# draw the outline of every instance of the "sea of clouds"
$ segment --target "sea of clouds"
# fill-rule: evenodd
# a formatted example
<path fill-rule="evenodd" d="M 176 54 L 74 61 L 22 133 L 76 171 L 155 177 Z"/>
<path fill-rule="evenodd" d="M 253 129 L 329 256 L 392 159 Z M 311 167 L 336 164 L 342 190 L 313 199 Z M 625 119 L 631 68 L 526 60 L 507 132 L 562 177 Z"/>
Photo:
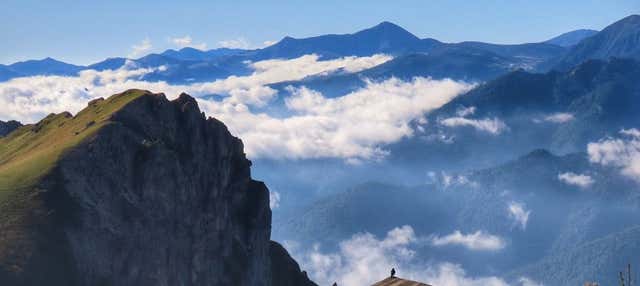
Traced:
<path fill-rule="evenodd" d="M 341 158 L 351 162 L 379 159 L 387 155 L 383 145 L 399 141 L 405 137 L 413 136 L 412 121 L 423 120 L 424 114 L 445 104 L 458 95 L 470 89 L 473 85 L 449 80 L 435 80 L 419 77 L 408 81 L 392 78 L 382 81 L 366 81 L 366 86 L 337 98 L 330 98 L 317 91 L 305 87 L 287 88 L 289 95 L 284 102 L 287 112 L 285 116 L 271 114 L 261 109 L 274 101 L 279 93 L 270 84 L 303 79 L 307 76 L 329 74 L 335 72 L 357 72 L 384 63 L 392 58 L 386 55 L 375 55 L 367 57 L 346 57 L 330 60 L 320 60 L 318 55 L 307 55 L 292 59 L 276 59 L 246 63 L 254 71 L 248 76 L 234 76 L 210 82 L 174 85 L 162 81 L 154 82 L 142 80 L 145 74 L 166 70 L 164 66 L 153 68 L 140 68 L 130 61 L 121 69 L 104 71 L 86 70 L 75 76 L 37 76 L 17 78 L 0 83 L 0 120 L 14 119 L 27 123 L 34 123 L 51 113 L 67 111 L 74 113 L 85 107 L 88 101 L 100 97 L 106 97 L 133 88 L 165 93 L 169 99 L 177 97 L 180 93 L 185 92 L 197 98 L 201 108 L 206 114 L 224 122 L 234 134 L 244 141 L 247 154 L 252 158 L 302 159 L 309 158 Z"/>

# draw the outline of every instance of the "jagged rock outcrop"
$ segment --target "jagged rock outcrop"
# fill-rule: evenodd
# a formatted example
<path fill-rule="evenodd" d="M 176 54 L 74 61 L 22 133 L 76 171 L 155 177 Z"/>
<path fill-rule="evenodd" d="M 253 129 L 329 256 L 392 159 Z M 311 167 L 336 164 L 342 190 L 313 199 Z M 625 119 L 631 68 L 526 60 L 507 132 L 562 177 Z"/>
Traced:
<path fill-rule="evenodd" d="M 271 269 L 272 280 L 274 286 L 298 286 L 300 285 L 317 286 L 316 284 L 310 281 L 305 271 L 301 271 L 297 262 L 292 258 L 289 255 L 285 248 L 277 242 L 272 241 L 270 245 Z"/>
<path fill-rule="evenodd" d="M 250 178 L 250 161 L 246 159 L 241 141 L 231 135 L 222 122 L 212 118 L 206 119 L 193 98 L 185 94 L 173 101 L 166 100 L 165 95 L 133 90 L 103 100 L 92 101 L 87 108 L 72 118 L 69 114 L 54 115 L 33 126 L 26 126 L 15 132 L 22 134 L 4 138 L 9 147 L 13 141 L 31 135 L 35 141 L 52 132 L 61 142 L 51 142 L 49 146 L 65 145 L 51 164 L 29 184 L 0 181 L 0 217 L 5 218 L 0 225 L 0 285 L 204 285 L 315 285 L 307 279 L 300 279 L 303 275 L 285 251 L 273 251 L 270 239 L 271 217 L 268 188 L 262 183 Z M 9 169 L 24 172 L 33 168 L 25 168 L 9 159 L 0 162 L 0 178 Z M 0 159 L 9 157 L 38 156 L 18 148 L 12 156 L 0 153 Z M 47 157 L 29 161 L 36 167 L 47 161 Z M 291 269 L 298 269 L 282 275 L 280 271 L 274 275 L 272 269 Z M 273 260 L 292 265 L 272 265 Z"/>
<path fill-rule="evenodd" d="M 14 120 L 4 121 L 0 120 L 0 137 L 6 136 L 8 134 L 14 130 L 18 128 L 23 125 L 19 122 Z"/>

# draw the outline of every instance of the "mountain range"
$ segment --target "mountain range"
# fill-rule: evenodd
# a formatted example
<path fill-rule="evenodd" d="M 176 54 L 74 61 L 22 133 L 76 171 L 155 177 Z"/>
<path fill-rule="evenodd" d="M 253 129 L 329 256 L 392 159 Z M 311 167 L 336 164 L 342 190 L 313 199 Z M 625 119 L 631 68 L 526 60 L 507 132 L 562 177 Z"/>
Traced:
<path fill-rule="evenodd" d="M 10 233 L 0 238 L 0 280 L 31 285 L 153 285 L 194 281 L 195 286 L 215 281 L 214 285 L 315 285 L 279 242 L 297 242 L 304 250 L 321 244 L 328 251 L 341 251 L 342 243 L 360 232 L 383 238 L 389 230 L 408 224 L 420 238 L 414 252 L 417 263 L 450 262 L 463 267 L 471 276 L 498 276 L 515 285 L 524 276 L 546 285 L 575 285 L 594 280 L 610 286 L 617 282 L 615 273 L 638 256 L 640 200 L 638 183 L 620 163 L 597 164 L 588 151 L 591 145 L 605 142 L 632 159 L 637 156 L 618 135 L 638 132 L 640 108 L 640 15 L 631 15 L 600 30 L 575 30 L 542 42 L 506 45 L 475 42 L 446 43 L 430 38 L 422 39 L 389 21 L 352 34 L 333 34 L 301 39 L 287 37 L 268 47 L 252 50 L 222 48 L 205 51 L 188 48 L 147 55 L 137 59 L 112 58 L 87 66 L 77 66 L 49 59 L 0 65 L 0 81 L 35 75 L 71 76 L 88 69 L 103 71 L 125 67 L 162 68 L 141 76 L 142 81 L 188 84 L 251 74 L 250 62 L 318 55 L 320 60 L 388 54 L 391 60 L 353 73 L 343 69 L 265 85 L 276 93 L 259 111 L 285 110 L 293 89 L 305 87 L 323 94 L 325 101 L 339 98 L 390 78 L 410 82 L 418 76 L 438 80 L 452 79 L 470 84 L 468 90 L 407 124 L 412 133 L 381 147 L 386 156 L 374 160 L 350 161 L 339 158 L 285 159 L 259 158 L 248 162 L 240 139 L 233 137 L 223 122 L 204 116 L 193 97 L 183 94 L 171 102 L 163 95 L 135 89 L 91 102 L 75 116 L 69 113 L 51 114 L 34 125 L 0 121 L 0 218 L 0 233 Z M 485 252 L 459 244 L 438 245 L 432 241 L 456 232 L 490 234 L 501 239 L 501 247 Z"/>
<path fill-rule="evenodd" d="M 413 64 L 414 68 L 426 69 L 427 74 L 432 74 L 437 77 L 448 77 L 487 80 L 512 69 L 523 68 L 538 71 L 548 70 L 556 65 L 563 67 L 579 63 L 587 59 L 605 59 L 609 57 L 624 57 L 634 54 L 634 31 L 637 31 L 637 16 L 631 16 L 615 23 L 598 33 L 592 30 L 578 30 L 569 32 L 544 42 L 509 45 L 505 45 L 476 42 L 444 43 L 431 38 L 421 39 L 402 28 L 390 22 L 384 22 L 371 28 L 351 34 L 333 34 L 301 39 L 286 37 L 271 46 L 254 50 L 231 49 L 223 48 L 203 51 L 192 48 L 185 48 L 178 50 L 168 50 L 159 54 L 152 54 L 136 59 L 112 58 L 86 66 L 79 66 L 65 63 L 49 58 L 42 60 L 33 60 L 0 66 L 0 81 L 22 76 L 43 75 L 72 75 L 84 69 L 104 70 L 121 68 L 128 61 L 140 67 L 156 67 L 165 64 L 169 69 L 148 76 L 147 80 L 154 81 L 161 80 L 176 83 L 213 80 L 248 71 L 243 62 L 279 58 L 290 59 L 309 54 L 317 54 L 326 59 L 349 56 L 368 56 L 381 53 L 396 56 L 412 54 L 423 55 L 432 55 Z M 473 75 L 479 71 L 473 67 L 478 64 L 497 68 L 499 70 Z M 410 73 L 410 70 L 397 69 L 396 73 Z M 609 46 L 599 48 L 599 44 L 604 42 Z M 465 69 L 469 69 L 469 75 L 463 73 Z M 592 39 L 581 44 L 583 39 Z"/>
<path fill-rule="evenodd" d="M 92 100 L 86 108 L 74 116 L 68 113 L 51 114 L 36 124 L 22 126 L 0 140 L 0 234 L 0 284 L 7 285 L 268 285 L 314 286 L 297 264 L 279 244 L 270 241 L 271 213 L 269 206 L 269 192 L 264 184 L 250 178 L 250 161 L 246 159 L 241 141 L 231 135 L 224 124 L 201 113 L 195 99 L 185 94 L 170 102 L 164 95 L 140 90 L 129 90 L 108 98 Z"/>

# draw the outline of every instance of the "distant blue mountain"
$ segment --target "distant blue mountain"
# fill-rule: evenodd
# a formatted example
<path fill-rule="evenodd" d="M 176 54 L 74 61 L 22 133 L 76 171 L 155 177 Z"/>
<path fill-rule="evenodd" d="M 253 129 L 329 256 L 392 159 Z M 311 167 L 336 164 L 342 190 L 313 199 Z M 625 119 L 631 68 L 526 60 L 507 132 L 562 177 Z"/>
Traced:
<path fill-rule="evenodd" d="M 7 66 L 5 65 L 0 65 L 0 82 L 9 80 L 10 79 L 21 76 L 20 75 L 20 74 L 14 71 Z"/>
<path fill-rule="evenodd" d="M 4 121 L 0 120 L 0 137 L 6 136 L 6 135 L 10 133 L 14 130 L 22 126 L 22 123 L 19 122 L 14 120 Z"/>
<path fill-rule="evenodd" d="M 611 263 L 600 269 L 576 267 L 564 259 L 562 264 L 558 262 L 560 251 L 572 252 L 576 246 L 587 245 L 635 225 L 640 209 L 635 202 L 637 188 L 634 183 L 624 179 L 614 170 L 591 165 L 585 153 L 580 153 L 558 156 L 542 149 L 537 149 L 517 158 L 496 166 L 449 175 L 452 179 L 446 183 L 442 180 L 411 187 L 382 183 L 367 183 L 358 185 L 303 206 L 288 215 L 287 220 L 276 220 L 275 238 L 285 237 L 295 241 L 332 246 L 356 233 L 368 232 L 380 237 L 392 228 L 403 225 L 411 225 L 419 236 L 424 237 L 434 234 L 445 235 L 457 230 L 468 233 L 480 230 L 503 237 L 508 243 L 504 249 L 493 252 L 476 252 L 454 247 L 433 248 L 428 243 L 417 249 L 416 257 L 429 261 L 447 261 L 462 264 L 472 275 L 500 275 L 518 269 L 528 269 L 527 265 L 534 265 L 536 271 L 517 271 L 548 285 L 577 285 L 576 280 L 596 274 L 604 277 L 601 281 L 610 281 L 604 275 L 618 265 L 623 265 L 629 256 L 616 256 L 616 252 L 606 253 L 606 247 L 618 244 L 601 245 L 597 250 L 572 255 L 592 258 L 596 264 Z M 594 183 L 587 192 L 559 181 L 558 174 L 564 172 L 586 173 L 592 176 Z M 522 204 L 525 211 L 531 210 L 525 229 L 510 219 L 508 207 L 514 201 Z M 638 245 L 639 234 L 635 233 L 620 243 Z M 575 274 L 568 276 L 558 275 L 567 272 Z"/>
<path fill-rule="evenodd" d="M 445 43 L 430 38 L 421 39 L 399 26 L 389 22 L 383 22 L 373 27 L 351 34 L 332 34 L 300 39 L 286 37 L 276 44 L 257 50 L 230 49 L 222 48 L 205 51 L 192 48 L 185 48 L 178 50 L 168 50 L 160 54 L 151 54 L 138 59 L 131 59 L 139 67 L 156 67 L 164 64 L 168 70 L 147 76 L 147 80 L 164 80 L 174 83 L 212 80 L 234 74 L 244 74 L 251 72 L 245 63 L 277 58 L 289 59 L 309 54 L 318 54 L 324 59 L 348 56 L 368 56 L 380 53 L 393 55 L 397 59 L 369 72 L 373 76 L 391 75 L 404 77 L 419 76 L 431 76 L 435 78 L 452 78 L 473 81 L 489 80 L 517 68 L 534 71 L 546 71 L 553 67 L 567 69 L 589 59 L 606 59 L 610 57 L 623 57 L 640 58 L 640 52 L 638 36 L 640 32 L 639 16 L 630 16 L 589 37 L 594 32 L 590 30 L 579 30 L 567 33 L 545 42 L 509 45 L 475 42 Z M 7 80 L 18 76 L 41 75 L 73 75 L 86 68 L 101 70 L 121 68 L 125 63 L 126 58 L 110 58 L 87 67 L 72 65 L 48 58 L 43 60 L 21 62 L 6 66 L 0 66 L 0 80 Z M 333 79 L 334 80 L 351 83 L 350 78 Z"/>
<path fill-rule="evenodd" d="M 114 58 L 109 58 L 103 61 L 89 65 L 88 68 L 100 71 L 109 70 L 114 70 L 124 66 L 127 60 L 126 58 L 118 57 Z"/>
<path fill-rule="evenodd" d="M 561 69 L 568 69 L 580 63 L 590 59 L 607 59 L 612 57 L 640 59 L 640 15 L 632 15 L 618 21 L 606 27 L 606 28 L 594 35 L 585 39 L 571 48 L 563 58 L 557 63 L 556 68 Z"/>
<path fill-rule="evenodd" d="M 186 47 L 176 51 L 172 49 L 167 50 L 160 55 L 171 57 L 179 60 L 192 61 L 209 61 L 225 56 L 229 56 L 241 54 L 246 52 L 246 50 L 240 49 L 221 48 L 204 51 L 190 47 Z"/>
<path fill-rule="evenodd" d="M 199 51 L 195 53 L 206 53 L 193 49 L 182 49 L 185 53 L 175 53 L 167 51 L 161 54 L 152 54 L 136 59 L 116 58 L 112 58 L 88 66 L 89 69 L 102 70 L 114 70 L 123 67 L 128 60 L 132 68 L 155 68 L 163 66 L 167 69 L 152 72 L 143 76 L 143 80 L 154 81 L 166 81 L 170 83 L 183 83 L 209 81 L 229 76 L 233 74 L 239 75 L 244 74 L 247 68 L 241 62 L 233 61 L 229 63 L 219 58 L 217 60 L 186 60 L 192 50 Z M 195 54 L 190 55 L 195 57 Z"/>
<path fill-rule="evenodd" d="M 23 76 L 42 75 L 75 75 L 86 67 L 69 64 L 48 57 L 42 60 L 31 60 L 20 62 L 15 63 L 8 66 L 11 70 Z"/>
<path fill-rule="evenodd" d="M 460 47 L 473 48 L 492 52 L 499 55 L 504 56 L 527 59 L 533 67 L 534 66 L 547 60 L 562 55 L 565 50 L 563 47 L 545 43 L 532 43 L 509 45 L 494 44 L 479 42 L 462 42 L 454 45 Z"/>
<path fill-rule="evenodd" d="M 303 86 L 322 92 L 325 96 L 334 97 L 340 96 L 366 86 L 366 80 L 383 80 L 394 77 L 409 81 L 414 77 L 430 77 L 434 79 L 443 79 L 447 78 L 469 82 L 481 82 L 493 79 L 515 70 L 524 68 L 531 69 L 529 62 L 514 57 L 502 56 L 486 50 L 476 48 L 451 45 L 433 49 L 430 53 L 418 53 L 402 55 L 380 65 L 355 73 L 339 73 L 313 76 L 297 81 L 282 82 L 271 86 L 282 91 L 288 86 L 298 87 Z"/>
<path fill-rule="evenodd" d="M 562 34 L 546 41 L 544 43 L 555 45 L 563 47 L 569 47 L 573 46 L 577 44 L 584 39 L 594 35 L 599 32 L 595 30 L 585 29 L 579 29 Z"/>
<path fill-rule="evenodd" d="M 392 55 L 414 52 L 427 52 L 441 43 L 433 39 L 426 39 L 422 40 L 404 29 L 390 22 L 383 22 L 373 27 L 353 34 L 345 34 L 339 35 L 333 34 L 301 39 L 297 39 L 290 37 L 286 37 L 279 42 L 273 45 L 257 51 L 254 57 L 256 59 L 281 58 L 293 58 L 312 53 L 318 54 L 326 58 L 332 58 L 346 56 L 366 56 L 378 53 L 394 54 Z"/>
<path fill-rule="evenodd" d="M 437 48 L 426 54 L 412 54 L 400 56 L 392 60 L 380 65 L 364 71 L 360 72 L 361 77 L 376 78 L 396 77 L 404 79 L 410 79 L 416 76 L 430 77 L 437 79 L 449 78 L 471 82 L 483 81 L 492 79 L 511 71 L 521 68 L 528 68 L 528 63 L 513 57 L 500 55 L 489 50 L 471 47 L 466 47 L 459 45 L 451 45 Z"/>

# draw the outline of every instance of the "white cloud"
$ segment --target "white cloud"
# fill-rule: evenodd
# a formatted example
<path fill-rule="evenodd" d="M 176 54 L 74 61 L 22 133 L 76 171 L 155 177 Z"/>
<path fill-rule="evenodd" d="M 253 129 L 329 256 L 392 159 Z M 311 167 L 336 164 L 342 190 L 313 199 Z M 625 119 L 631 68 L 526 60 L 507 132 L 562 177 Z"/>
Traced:
<path fill-rule="evenodd" d="M 578 174 L 571 172 L 564 172 L 566 173 L 562 173 L 558 174 L 558 179 L 563 182 L 570 185 L 573 185 L 577 186 L 581 188 L 586 188 L 590 186 L 594 183 L 594 181 L 590 176 L 582 174 Z"/>
<path fill-rule="evenodd" d="M 277 41 L 272 40 L 268 40 L 263 42 L 263 46 L 261 47 L 267 47 L 273 45 L 277 43 Z"/>
<path fill-rule="evenodd" d="M 494 251 L 502 249 L 506 246 L 506 244 L 503 239 L 498 236 L 486 233 L 482 231 L 477 231 L 473 233 L 465 234 L 461 233 L 458 229 L 452 233 L 443 237 L 436 236 L 432 238 L 432 245 L 437 246 L 458 245 L 463 246 L 471 250 L 484 251 Z"/>
<path fill-rule="evenodd" d="M 415 248 L 420 243 L 420 239 L 416 236 L 413 229 L 409 225 L 393 229 L 385 237 L 380 239 L 368 233 L 358 234 L 347 240 L 340 242 L 338 252 L 328 253 L 323 253 L 318 245 L 309 250 L 301 248 L 294 243 L 289 242 L 285 244 L 304 270 L 307 270 L 313 280 L 320 285 L 330 285 L 334 282 L 342 286 L 353 286 L 370 285 L 387 277 L 391 268 L 396 268 L 398 277 L 427 283 L 431 285 L 446 286 L 505 286 L 509 285 L 502 279 L 494 276 L 484 277 L 470 277 L 460 265 L 445 262 L 429 263 L 424 263 L 415 258 Z M 517 283 L 528 286 L 532 284 Z"/>
<path fill-rule="evenodd" d="M 238 37 L 238 38 L 219 41 L 218 43 L 220 47 L 226 48 L 241 49 L 248 49 L 252 48 L 250 43 L 246 38 L 242 37 Z"/>
<path fill-rule="evenodd" d="M 89 70 L 81 71 L 77 77 L 49 76 L 40 76 L 16 78 L 6 82 L 0 83 L 0 118 L 15 119 L 26 123 L 35 122 L 41 119 L 49 113 L 59 113 L 64 111 L 77 112 L 86 106 L 89 100 L 99 97 L 104 97 L 121 92 L 130 88 L 145 88 L 153 90 L 164 90 L 178 94 L 181 89 L 176 89 L 164 83 L 148 83 L 135 80 L 145 74 L 162 68 L 154 69 L 121 69 L 113 71 L 100 71 Z"/>
<path fill-rule="evenodd" d="M 177 37 L 169 38 L 169 42 L 170 42 L 177 46 L 178 48 L 191 47 L 202 50 L 205 50 L 207 47 L 206 43 L 194 44 L 192 39 L 191 36 L 187 35 L 183 37 Z"/>
<path fill-rule="evenodd" d="M 175 97 L 184 91 L 194 96 L 213 94 L 228 95 L 225 102 L 252 105 L 261 105 L 274 94 L 275 90 L 268 88 L 266 84 L 283 81 L 300 79 L 308 75 L 344 68 L 355 70 L 367 68 L 389 60 L 388 56 L 379 55 L 361 58 L 351 57 L 326 61 L 318 61 L 318 56 L 310 55 L 290 60 L 274 60 L 266 62 L 249 63 L 255 72 L 248 76 L 232 76 L 226 79 L 205 83 L 196 83 L 189 85 L 171 85 L 164 82 L 147 82 L 139 79 L 144 75 L 159 70 L 163 70 L 167 67 L 140 69 L 132 62 L 128 62 L 122 69 L 101 71 L 85 70 L 75 77 L 53 76 L 39 76 L 16 78 L 0 84 L 0 118 L 19 120 L 23 122 L 34 122 L 53 112 L 57 113 L 64 111 L 76 112 L 85 107 L 87 101 L 99 97 L 107 97 L 130 88 L 148 89 L 155 92 L 165 92 L 169 98 Z"/>
<path fill-rule="evenodd" d="M 286 99 L 286 107 L 296 114 L 286 118 L 276 118 L 263 114 L 252 114 L 243 109 L 232 109 L 228 106 L 211 105 L 203 104 L 207 109 L 212 110 L 211 114 L 222 114 L 220 119 L 231 126 L 231 130 L 245 140 L 248 153 L 283 158 L 315 158 L 328 157 L 374 159 L 384 156 L 386 152 L 379 146 L 397 141 L 404 137 L 412 136 L 414 132 L 410 125 L 411 120 L 421 117 L 425 113 L 444 104 L 460 93 L 468 89 L 467 85 L 448 80 L 438 81 L 422 78 L 407 82 L 393 78 L 382 82 L 369 82 L 366 87 L 338 98 L 326 98 L 319 92 L 305 88 L 290 89 L 292 96 Z"/>
<path fill-rule="evenodd" d="M 290 81 L 299 80 L 311 75 L 322 74 L 328 74 L 342 68 L 350 72 L 355 72 L 375 66 L 385 62 L 392 58 L 385 55 L 376 55 L 368 57 L 347 57 L 325 61 L 320 61 L 318 55 L 306 55 L 298 58 L 286 60 L 282 59 L 266 60 L 248 64 L 254 71 L 251 75 L 245 76 L 231 76 L 227 78 L 208 83 L 190 85 L 188 89 L 196 95 L 210 93 L 231 95 L 230 98 L 225 99 L 225 103 L 239 105 L 244 104 L 256 106 L 264 106 L 276 94 L 276 90 L 266 86 L 268 84 L 286 81 Z"/>
<path fill-rule="evenodd" d="M 366 87 L 338 98 L 326 98 L 320 93 L 303 87 L 288 89 L 292 94 L 286 101 L 286 110 L 289 114 L 275 116 L 253 109 L 263 107 L 272 100 L 276 93 L 268 84 L 285 81 L 298 80 L 310 75 L 328 73 L 339 69 L 354 72 L 374 66 L 389 60 L 389 56 L 377 55 L 369 57 L 348 57 L 320 62 L 315 54 L 289 60 L 269 60 L 247 64 L 255 71 L 247 76 L 234 76 L 210 82 L 181 85 L 171 85 L 164 82 L 147 82 L 140 79 L 144 74 L 167 68 L 147 69 L 138 69 L 130 64 L 119 70 L 98 72 L 90 70 L 81 72 L 78 77 L 42 76 L 17 78 L 0 84 L 0 119 L 16 119 L 26 122 L 35 122 L 49 113 L 67 111 L 76 112 L 83 108 L 88 100 L 99 97 L 106 97 L 130 88 L 147 89 L 156 92 L 163 92 L 173 99 L 183 91 L 197 97 L 214 94 L 222 96 L 197 99 L 204 112 L 223 121 L 235 135 L 243 139 L 247 153 L 253 158 L 265 157 L 278 158 L 343 158 L 351 162 L 381 158 L 387 154 L 383 146 L 414 134 L 411 122 L 422 118 L 425 113 L 446 103 L 459 94 L 470 89 L 471 85 L 449 80 L 438 81 L 425 78 L 417 78 L 407 82 L 394 78 L 380 82 L 367 82 Z"/>
<path fill-rule="evenodd" d="M 462 117 L 451 117 L 439 121 L 442 125 L 450 127 L 469 126 L 481 131 L 487 132 L 495 135 L 499 134 L 508 129 L 505 123 L 500 120 L 496 118 L 490 119 L 470 119 Z"/>
<path fill-rule="evenodd" d="M 477 183 L 470 180 L 467 176 L 463 175 L 450 175 L 443 171 L 442 173 L 441 171 L 441 178 L 440 182 L 444 188 L 447 188 L 454 185 L 468 185 L 473 187 L 477 186 Z"/>
<path fill-rule="evenodd" d="M 281 197 L 279 192 L 274 191 L 270 191 L 270 207 L 272 210 L 278 208 L 280 204 Z"/>
<path fill-rule="evenodd" d="M 640 130 L 633 128 L 629 129 L 622 129 L 620 132 L 621 134 L 633 137 L 634 138 L 640 138 Z"/>
<path fill-rule="evenodd" d="M 543 286 L 543 284 L 539 283 L 538 282 L 526 277 L 520 277 L 519 280 L 518 280 L 521 286 Z"/>
<path fill-rule="evenodd" d="M 612 166 L 620 169 L 622 174 L 637 181 L 640 181 L 640 130 L 635 129 L 624 129 L 620 131 L 622 138 L 606 138 L 596 142 L 589 143 L 587 149 L 590 161 L 596 163 L 606 166 Z"/>
<path fill-rule="evenodd" d="M 145 39 L 140 42 L 140 43 L 136 44 L 131 47 L 132 49 L 131 53 L 127 56 L 130 58 L 136 58 L 146 54 L 151 51 L 152 48 L 152 44 L 149 38 L 145 38 Z"/>
<path fill-rule="evenodd" d="M 574 115 L 570 113 L 554 113 L 543 117 L 542 119 L 534 119 L 534 122 L 539 123 L 543 122 L 558 123 L 563 123 L 571 121 L 575 119 Z"/>
<path fill-rule="evenodd" d="M 466 117 L 475 113 L 476 109 L 475 105 L 470 107 L 463 107 L 459 108 L 456 112 L 456 115 L 459 117 Z"/>
<path fill-rule="evenodd" d="M 526 210 L 526 208 L 524 204 L 519 202 L 511 201 L 508 205 L 507 209 L 510 218 L 513 219 L 515 224 L 520 226 L 522 230 L 525 230 L 528 222 L 529 216 L 531 212 L 530 210 Z"/>

